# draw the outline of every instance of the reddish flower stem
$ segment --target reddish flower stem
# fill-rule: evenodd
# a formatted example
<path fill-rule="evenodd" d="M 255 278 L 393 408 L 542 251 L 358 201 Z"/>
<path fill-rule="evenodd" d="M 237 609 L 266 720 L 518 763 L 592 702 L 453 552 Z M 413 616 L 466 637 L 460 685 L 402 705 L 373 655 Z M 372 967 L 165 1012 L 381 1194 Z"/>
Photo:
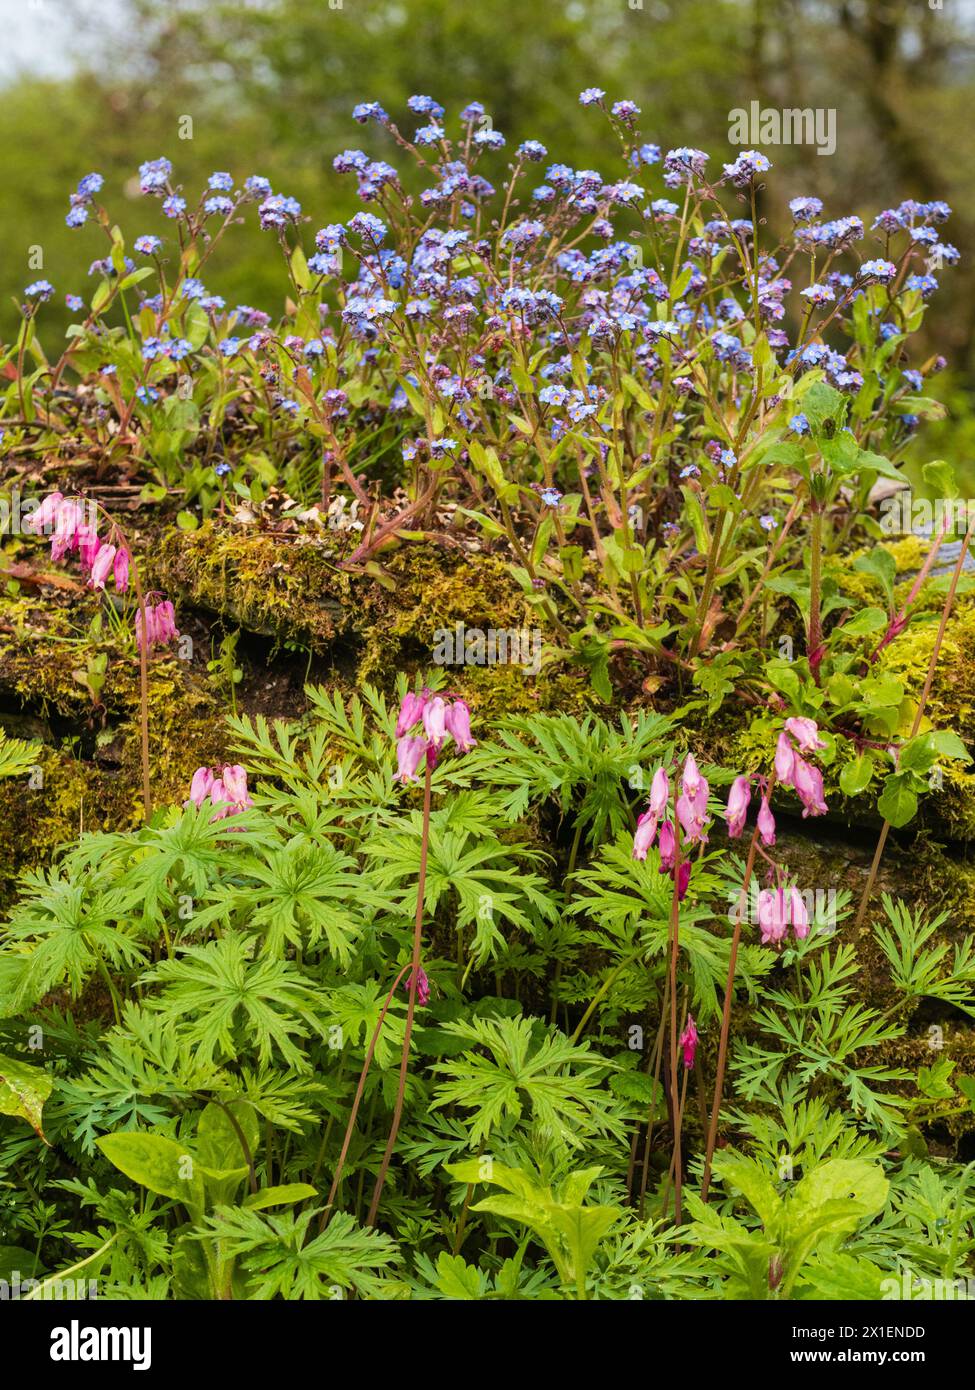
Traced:
<path fill-rule="evenodd" d="M 682 853 L 680 822 L 677 814 L 678 786 L 675 781 L 674 804 L 675 853 L 673 871 L 674 878 L 670 922 L 670 969 L 669 982 L 670 1004 L 670 1092 L 674 1149 L 673 1153 L 675 1224 L 682 1225 L 682 1156 L 681 1149 L 683 1108 L 678 1099 L 678 1038 L 677 967 L 679 951 L 679 888 Z"/>
<path fill-rule="evenodd" d="M 389 991 L 373 1032 L 360 1074 L 351 1112 L 347 1125 L 343 1142 L 326 1205 L 319 1224 L 319 1233 L 324 1229 L 333 1206 L 345 1164 L 364 1090 L 365 1084 L 385 1018 L 397 988 L 410 966 L 406 965 L 401 969 Z"/>
<path fill-rule="evenodd" d="M 716 1141 L 724 1083 L 732 1001 L 742 923 L 747 912 L 748 894 L 758 848 L 759 829 L 756 823 L 751 840 L 742 891 L 743 904 L 735 923 L 731 944 L 719 1042 L 712 1109 L 708 1131 L 700 1199 L 707 1203 L 710 1184 L 712 1162 Z M 773 770 L 765 793 L 770 803 L 775 784 L 775 774 Z"/>
<path fill-rule="evenodd" d="M 381 1196 L 397 1136 L 402 1114 L 419 976 L 425 889 L 428 853 L 431 803 L 431 782 L 432 766 L 428 756 L 425 775 L 421 848 L 413 942 L 409 996 L 397 1094 L 390 1132 L 372 1196 L 367 1222 L 368 1226 L 374 1226 Z"/>
<path fill-rule="evenodd" d="M 945 522 L 941 531 L 936 537 L 914 582 L 907 598 L 899 613 L 891 620 L 883 637 L 868 659 L 868 666 L 873 664 L 882 652 L 907 626 L 909 611 L 929 575 L 935 559 L 946 536 L 950 525 L 950 517 Z"/>

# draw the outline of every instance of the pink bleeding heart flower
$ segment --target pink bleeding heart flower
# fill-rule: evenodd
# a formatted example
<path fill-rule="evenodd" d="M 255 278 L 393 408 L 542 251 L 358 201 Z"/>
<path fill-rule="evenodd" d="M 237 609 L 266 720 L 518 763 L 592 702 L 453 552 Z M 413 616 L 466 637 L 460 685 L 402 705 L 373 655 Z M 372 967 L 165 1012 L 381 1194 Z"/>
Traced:
<path fill-rule="evenodd" d="M 685 793 L 677 799 L 676 813 L 686 839 L 692 842 L 697 839 L 697 817 L 693 804 Z"/>
<path fill-rule="evenodd" d="M 86 569 L 92 568 L 101 545 L 94 526 L 83 522 L 77 529 L 76 538 L 81 564 Z"/>
<path fill-rule="evenodd" d="M 222 779 L 224 790 L 231 802 L 238 805 L 243 805 L 250 800 L 247 785 L 247 775 L 245 769 L 239 765 L 225 765 L 222 770 Z"/>
<path fill-rule="evenodd" d="M 64 499 L 61 491 L 54 491 L 45 498 L 31 515 L 24 519 L 23 525 L 27 529 L 38 533 L 52 524 L 56 519 L 60 505 Z"/>
<path fill-rule="evenodd" d="M 211 793 L 214 782 L 214 774 L 210 767 L 199 767 L 193 776 L 188 800 L 199 808 Z"/>
<path fill-rule="evenodd" d="M 465 701 L 461 699 L 454 699 L 447 708 L 444 717 L 445 729 L 453 736 L 459 752 L 464 753 L 476 746 L 476 741 L 472 738 L 470 728 L 470 711 Z"/>
<path fill-rule="evenodd" d="M 679 1038 L 679 1045 L 682 1051 L 684 1068 L 690 1070 L 694 1065 L 699 1034 L 692 1015 L 688 1014 L 685 1027 Z"/>
<path fill-rule="evenodd" d="M 145 619 L 141 609 L 137 610 L 135 616 L 135 628 L 137 645 L 140 652 L 144 649 L 149 650 L 156 642 L 156 632 L 155 607 L 150 604 L 145 604 Z"/>
<path fill-rule="evenodd" d="M 767 847 L 775 845 L 776 825 L 766 796 L 762 796 L 757 823 L 762 842 Z"/>
<path fill-rule="evenodd" d="M 158 644 L 164 645 L 178 638 L 179 634 L 175 622 L 175 611 L 171 601 L 164 601 L 156 605 L 156 640 Z"/>
<path fill-rule="evenodd" d="M 165 645 L 180 636 L 175 624 L 175 613 L 171 601 L 165 601 L 154 605 L 147 602 L 145 606 L 145 633 L 143 633 L 142 611 L 136 610 L 135 625 L 137 644 L 141 652 L 145 640 L 147 650 L 159 645 Z"/>
<path fill-rule="evenodd" d="M 668 873 L 672 871 L 675 863 L 676 855 L 676 840 L 674 828 L 672 822 L 666 820 L 661 827 L 659 840 L 660 868 L 660 873 Z"/>
<path fill-rule="evenodd" d="M 733 782 L 730 791 L 726 812 L 728 823 L 728 833 L 730 838 L 736 838 L 740 836 L 744 828 L 751 796 L 750 780 L 744 776 L 739 776 Z"/>
<path fill-rule="evenodd" d="M 79 529 L 83 524 L 83 510 L 80 502 L 76 499 L 62 499 L 56 510 L 54 531 L 51 541 L 51 557 L 56 562 L 60 561 L 65 554 L 77 547 Z"/>
<path fill-rule="evenodd" d="M 429 981 L 424 969 L 420 966 L 417 971 L 416 992 L 416 1002 L 418 1006 L 425 1007 L 429 1001 L 430 993 Z M 405 984 L 407 991 L 412 987 L 412 971 L 407 978 Z"/>
<path fill-rule="evenodd" d="M 657 828 L 657 816 L 649 809 L 639 817 L 634 838 L 632 858 L 645 861 L 648 850 L 652 845 L 656 836 Z"/>
<path fill-rule="evenodd" d="M 215 778 L 211 786 L 210 795 L 215 811 L 211 817 L 211 821 L 221 820 L 227 817 L 229 813 L 229 806 L 227 796 L 221 779 Z"/>
<path fill-rule="evenodd" d="M 427 739 L 417 735 L 405 735 L 397 741 L 397 778 L 405 784 L 418 779 L 417 770 L 427 750 Z"/>
<path fill-rule="evenodd" d="M 816 721 L 805 717 L 790 717 L 785 722 L 785 729 L 796 741 L 801 752 L 807 753 L 822 749 L 828 745 L 820 738 Z"/>
<path fill-rule="evenodd" d="M 795 763 L 794 786 L 804 807 L 803 818 L 825 814 L 828 808 L 824 800 L 822 775 L 817 768 L 796 756 Z"/>
<path fill-rule="evenodd" d="M 668 807 L 670 790 L 668 774 L 662 766 L 656 771 L 652 780 L 648 808 L 655 816 L 659 817 L 665 813 Z"/>
<path fill-rule="evenodd" d="M 114 557 L 113 570 L 115 587 L 118 592 L 126 592 L 129 582 L 129 576 L 130 556 L 128 550 L 123 546 L 119 546 Z"/>
<path fill-rule="evenodd" d="M 803 897 L 795 885 L 790 890 L 790 918 L 797 939 L 805 939 L 809 932 L 809 921 L 808 912 Z"/>
<path fill-rule="evenodd" d="M 677 870 L 676 877 L 677 897 L 679 902 L 683 901 L 686 895 L 691 875 L 691 861 L 688 859 L 684 859 Z"/>
<path fill-rule="evenodd" d="M 702 776 L 696 779 L 694 795 L 688 794 L 685 788 L 677 803 L 677 815 L 687 841 L 692 844 L 707 838 L 704 832 L 708 817 L 707 807 L 709 791 L 708 783 Z"/>
<path fill-rule="evenodd" d="M 423 726 L 427 737 L 435 749 L 439 749 L 446 736 L 446 708 L 444 700 L 439 696 L 435 696 L 425 704 L 422 716 Z"/>
<path fill-rule="evenodd" d="M 760 891 L 758 898 L 758 913 L 762 944 L 777 943 L 784 939 L 787 929 L 784 895 L 781 889 Z"/>
<path fill-rule="evenodd" d="M 688 754 L 682 771 L 681 784 L 682 791 L 691 799 L 695 798 L 702 784 L 707 787 L 706 783 L 700 773 L 693 755 Z"/>
<path fill-rule="evenodd" d="M 778 737 L 774 760 L 775 773 L 778 781 L 783 787 L 791 787 L 793 782 L 796 755 L 786 734 L 783 730 Z"/>
<path fill-rule="evenodd" d="M 105 544 L 100 546 L 94 558 L 89 579 L 89 586 L 95 589 L 104 589 L 106 581 L 112 571 L 117 551 L 115 546 L 111 544 Z"/>
<path fill-rule="evenodd" d="M 217 776 L 210 767 L 199 767 L 192 778 L 188 804 L 193 804 L 200 808 L 208 797 L 215 809 L 210 821 L 218 821 L 238 814 L 252 807 L 253 803 L 247 788 L 247 777 L 245 769 L 238 765 L 224 765 L 221 776 Z"/>
<path fill-rule="evenodd" d="M 427 699 L 427 694 L 408 692 L 401 704 L 396 726 L 395 735 L 398 739 L 408 732 L 421 719 Z"/>

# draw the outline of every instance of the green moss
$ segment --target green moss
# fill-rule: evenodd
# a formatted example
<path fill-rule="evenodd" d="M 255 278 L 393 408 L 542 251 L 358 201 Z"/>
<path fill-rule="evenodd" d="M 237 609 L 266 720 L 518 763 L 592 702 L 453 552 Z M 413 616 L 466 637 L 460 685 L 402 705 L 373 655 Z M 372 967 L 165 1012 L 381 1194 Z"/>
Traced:
<path fill-rule="evenodd" d="M 73 672 L 86 667 L 89 653 L 95 649 L 82 635 L 97 610 L 97 600 L 92 601 L 85 596 L 74 610 L 41 604 L 36 601 L 4 596 L 0 604 L 4 629 L 10 629 L 0 639 L 0 694 L 4 708 L 27 707 L 45 719 L 52 715 L 71 718 L 82 716 L 91 703 L 91 696 Z"/>
<path fill-rule="evenodd" d="M 0 724 L 11 734 L 41 739 L 44 747 L 32 776 L 0 780 L 0 897 L 8 896 L 15 876 L 25 867 L 47 864 L 57 846 L 76 838 L 81 830 L 118 830 L 137 825 L 143 817 L 139 665 L 132 643 L 118 640 L 109 623 L 103 623 L 96 642 L 89 637 L 91 620 L 99 611 L 99 598 L 77 594 L 70 609 L 6 594 L 0 601 L 0 616 L 13 633 L 0 641 Z M 156 655 L 149 664 L 149 723 L 152 796 L 156 805 L 182 801 L 196 766 L 219 760 L 226 750 L 227 734 L 220 707 L 183 661 Z M 96 694 L 83 683 L 91 659 L 105 657 L 104 682 Z"/>
<path fill-rule="evenodd" d="M 192 604 L 252 631 L 336 657 L 337 642 L 348 653 L 355 684 L 372 683 L 390 691 L 399 672 L 425 672 L 437 664 L 438 633 L 463 628 L 539 632 L 539 619 L 503 560 L 483 553 L 470 554 L 417 543 L 386 552 L 371 572 L 351 574 L 339 570 L 326 541 L 287 542 L 256 529 L 210 524 L 191 534 L 170 535 L 163 541 L 155 567 L 155 580 L 179 601 Z M 492 666 L 452 665 L 445 667 L 452 685 L 483 717 L 553 708 L 581 712 L 594 702 L 585 671 L 557 664 L 535 675 L 515 663 Z M 541 641 L 551 640 L 551 632 L 541 627 Z"/>
<path fill-rule="evenodd" d="M 76 838 L 82 830 L 120 829 L 132 824 L 128 790 L 124 782 L 81 762 L 64 749 L 44 748 L 39 755 L 37 767 L 30 775 L 0 780 L 0 842 L 4 846 L 0 860 L 0 899 L 5 905 L 12 896 L 15 878 L 24 869 L 48 864 L 58 846 Z"/>
<path fill-rule="evenodd" d="M 430 547 L 413 546 L 396 553 L 384 568 L 392 586 L 366 578 L 357 579 L 354 593 L 361 607 L 354 626 L 362 646 L 356 680 L 391 685 L 397 671 L 422 672 L 435 665 L 444 632 L 456 635 L 459 624 L 465 636 L 475 629 L 524 633 L 533 653 L 552 638 L 551 630 L 539 626 L 539 613 L 528 605 L 506 562 L 488 555 L 461 556 Z M 534 673 L 517 663 L 507 662 L 493 665 L 460 664 L 444 666 L 451 688 L 466 697 L 478 714 L 487 719 L 554 708 L 578 714 L 595 702 L 585 672 L 557 663 Z"/>
<path fill-rule="evenodd" d="M 325 544 L 313 537 L 295 537 L 287 541 L 256 529 L 209 523 L 192 533 L 169 532 L 150 561 L 151 579 L 173 597 L 221 615 L 250 631 L 309 646 L 313 651 L 323 651 L 351 624 L 350 577 L 338 568 Z"/>
<path fill-rule="evenodd" d="M 883 605 L 883 592 L 878 579 L 853 567 L 857 560 L 880 549 L 887 551 L 895 561 L 897 575 L 912 576 L 904 579 L 894 588 L 898 599 L 906 598 L 913 581 L 913 574 L 920 570 L 927 552 L 927 545 L 919 537 L 910 536 L 894 541 L 888 541 L 844 555 L 827 557 L 824 566 L 824 574 L 837 582 L 842 593 L 864 606 Z"/>

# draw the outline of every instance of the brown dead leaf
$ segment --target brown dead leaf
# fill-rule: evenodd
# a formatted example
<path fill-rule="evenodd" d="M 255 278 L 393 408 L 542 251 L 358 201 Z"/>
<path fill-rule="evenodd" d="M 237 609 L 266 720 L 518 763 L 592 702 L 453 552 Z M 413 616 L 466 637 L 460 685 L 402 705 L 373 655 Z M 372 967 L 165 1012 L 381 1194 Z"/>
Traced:
<path fill-rule="evenodd" d="M 41 572 L 24 562 L 15 562 L 9 566 L 0 570 L 0 576 L 34 587 L 51 587 L 72 593 L 84 593 L 85 587 L 72 578 L 59 572 Z"/>

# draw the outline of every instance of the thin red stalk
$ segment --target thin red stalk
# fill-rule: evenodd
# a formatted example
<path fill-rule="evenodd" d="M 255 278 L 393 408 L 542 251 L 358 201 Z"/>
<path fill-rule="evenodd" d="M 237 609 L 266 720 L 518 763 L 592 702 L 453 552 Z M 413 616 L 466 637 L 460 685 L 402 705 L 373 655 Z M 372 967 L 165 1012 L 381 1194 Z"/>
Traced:
<path fill-rule="evenodd" d="M 397 1094 L 390 1133 L 374 1189 L 367 1220 L 368 1226 L 374 1226 L 381 1196 L 396 1140 L 402 1114 L 419 975 L 426 875 L 428 854 L 431 801 L 431 764 L 428 757 L 425 772 L 422 834 L 412 958 L 412 971 Z"/>
<path fill-rule="evenodd" d="M 129 549 L 130 560 L 141 624 L 140 659 L 140 710 L 142 785 L 144 809 L 144 820 L 148 824 L 152 811 L 150 782 L 149 731 L 148 687 L 148 628 L 146 607 L 137 565 Z"/>
<path fill-rule="evenodd" d="M 663 1039 L 666 1022 L 667 1005 L 669 996 L 669 975 L 665 981 L 664 995 L 662 1002 L 660 1023 L 655 1041 L 651 1062 L 653 1073 L 651 1100 L 648 1112 L 648 1120 L 641 1171 L 641 1177 L 638 1208 L 641 1221 L 644 1216 L 646 1193 L 649 1175 L 649 1166 L 653 1140 L 657 1087 L 661 1082 L 661 1073 L 663 1053 Z"/>
<path fill-rule="evenodd" d="M 152 808 L 150 781 L 149 723 L 148 688 L 148 629 L 146 608 L 139 570 L 132 544 L 124 531 L 101 503 L 95 501 L 94 505 L 105 517 L 111 527 L 117 534 L 128 553 L 130 570 L 134 585 L 141 626 L 140 657 L 140 699 L 141 765 L 144 819 L 147 824 L 151 818 Z M 79 498 L 83 505 L 85 499 Z"/>
<path fill-rule="evenodd" d="M 882 639 L 868 659 L 868 665 L 873 664 L 881 653 L 906 626 L 910 609 L 927 579 L 935 559 L 946 536 L 950 523 L 950 517 L 945 522 L 942 530 L 935 539 L 915 580 L 908 596 L 900 611 L 890 623 Z"/>
<path fill-rule="evenodd" d="M 677 1153 L 675 1149 L 664 1185 L 662 1214 L 665 1219 L 669 1203 L 669 1189 L 671 1181 L 675 1180 L 675 1194 L 678 1194 L 679 1183 L 675 1179 L 675 1173 Z M 689 1072 L 684 1070 L 681 1083 L 681 1092 L 678 1107 L 679 1122 L 682 1127 L 685 1107 L 689 1076 Z M 676 1216 L 675 1211 L 675 1221 L 680 1224 Z M 680 1246 L 674 1248 L 679 1252 Z"/>
<path fill-rule="evenodd" d="M 701 1200 L 707 1202 L 723 1092 L 734 984 L 742 924 L 747 912 L 748 895 L 758 847 L 759 830 L 756 823 L 751 840 L 744 878 L 740 910 L 737 914 L 731 944 L 719 1042 L 712 1108 L 708 1132 L 701 1190 Z M 765 794 L 770 802 L 775 784 L 775 775 L 773 771 Z"/>
<path fill-rule="evenodd" d="M 678 791 L 675 785 L 674 800 L 675 807 L 674 820 L 675 835 L 674 884 L 671 907 L 670 933 L 671 939 L 670 966 L 670 1090 L 673 1121 L 675 1221 L 678 1226 L 682 1223 L 682 1170 L 681 1133 L 683 1113 L 678 1101 L 678 1069 L 677 1062 L 678 1050 L 677 1013 L 677 965 L 679 950 L 679 885 L 682 856 L 681 848 L 680 822 L 676 812 Z"/>
<path fill-rule="evenodd" d="M 319 1224 L 319 1230 L 324 1229 L 329 1214 L 333 1206 L 345 1164 L 364 1090 L 365 1084 L 386 1015 L 399 984 L 409 968 L 408 964 L 402 968 L 389 991 L 373 1032 L 360 1075 L 359 1080 L 338 1161 L 326 1205 Z"/>

